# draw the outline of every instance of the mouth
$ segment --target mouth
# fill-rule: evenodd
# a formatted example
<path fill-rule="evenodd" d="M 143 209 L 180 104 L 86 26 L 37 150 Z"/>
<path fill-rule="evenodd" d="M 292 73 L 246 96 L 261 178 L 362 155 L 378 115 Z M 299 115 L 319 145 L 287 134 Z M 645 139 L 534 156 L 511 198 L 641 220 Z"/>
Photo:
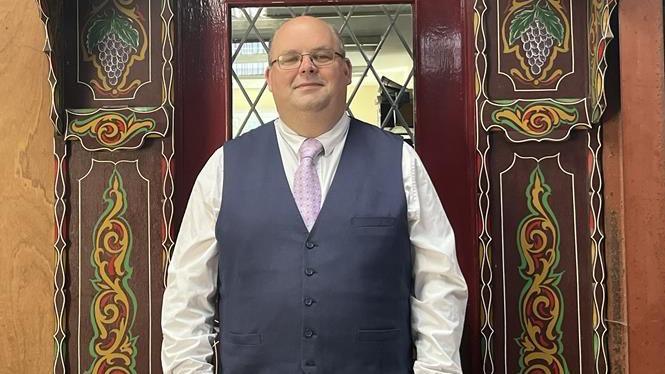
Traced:
<path fill-rule="evenodd" d="M 323 85 L 322 83 L 314 82 L 309 82 L 311 83 L 307 83 L 297 84 L 299 85 L 295 86 L 295 89 L 307 88 L 314 87 L 322 87 Z"/>

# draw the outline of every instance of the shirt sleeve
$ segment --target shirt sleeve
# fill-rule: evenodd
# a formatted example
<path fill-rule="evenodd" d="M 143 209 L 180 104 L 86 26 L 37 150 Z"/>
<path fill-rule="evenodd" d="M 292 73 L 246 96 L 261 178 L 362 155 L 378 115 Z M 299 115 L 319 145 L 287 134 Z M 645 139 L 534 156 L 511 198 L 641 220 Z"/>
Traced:
<path fill-rule="evenodd" d="M 212 374 L 213 346 L 216 334 L 213 328 L 215 309 L 218 262 L 217 244 L 215 236 L 215 226 L 221 202 L 223 169 L 223 153 L 221 147 L 210 158 L 196 179 L 182 222 L 168 269 L 167 287 L 164 292 L 161 323 L 163 334 L 161 357 L 163 372 L 170 374 Z"/>
<path fill-rule="evenodd" d="M 458 264 L 455 249 L 454 233 L 433 185 L 421 161 L 415 151 L 405 143 L 403 153 L 402 165 L 405 194 L 407 198 L 408 218 L 413 260 L 414 292 L 411 298 L 412 324 L 412 332 L 417 354 L 414 366 L 414 374 L 462 373 L 459 353 L 468 293 L 466 284 Z"/>

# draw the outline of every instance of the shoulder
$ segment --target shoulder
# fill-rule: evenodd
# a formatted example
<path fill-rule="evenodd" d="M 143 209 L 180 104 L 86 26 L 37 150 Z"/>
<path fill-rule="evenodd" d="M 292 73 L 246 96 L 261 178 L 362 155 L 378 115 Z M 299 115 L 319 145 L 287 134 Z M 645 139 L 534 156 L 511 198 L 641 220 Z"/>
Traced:
<path fill-rule="evenodd" d="M 255 146 L 258 141 L 265 140 L 269 140 L 270 136 L 274 135 L 274 120 L 251 130 L 241 135 L 229 140 L 224 144 L 224 148 L 227 149 L 227 152 L 231 151 L 237 148 L 242 148 L 246 146 Z"/>
<path fill-rule="evenodd" d="M 401 148 L 404 143 L 403 139 L 398 135 L 382 129 L 377 126 L 368 123 L 351 117 L 351 122 L 350 126 L 354 127 L 357 131 L 365 136 L 371 137 L 371 141 L 380 141 L 392 144 Z"/>
<path fill-rule="evenodd" d="M 221 178 L 223 174 L 224 156 L 224 146 L 220 146 L 208 159 L 199 172 L 195 181 L 191 194 L 193 195 L 217 197 L 221 188 Z"/>

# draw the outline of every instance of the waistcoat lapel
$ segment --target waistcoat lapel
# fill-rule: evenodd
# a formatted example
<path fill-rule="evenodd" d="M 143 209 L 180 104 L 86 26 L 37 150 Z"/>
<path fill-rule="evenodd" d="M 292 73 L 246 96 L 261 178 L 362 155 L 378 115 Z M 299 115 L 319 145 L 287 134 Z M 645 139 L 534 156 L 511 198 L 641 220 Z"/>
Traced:
<path fill-rule="evenodd" d="M 339 204 L 345 204 L 353 194 L 353 191 L 357 190 L 354 185 L 358 182 L 353 176 L 357 175 L 359 163 L 361 159 L 358 151 L 362 146 L 360 137 L 356 136 L 357 126 L 355 119 L 351 119 L 347 135 L 340 158 L 340 160 L 328 192 L 322 206 L 318 217 L 311 231 L 310 236 L 316 232 L 321 221 L 325 221 L 329 215 L 328 211 Z"/>
<path fill-rule="evenodd" d="M 307 233 L 307 229 L 298 208 L 291 190 L 289 186 L 277 139 L 278 136 L 276 126 L 274 122 L 269 124 L 272 128 L 272 135 L 268 137 L 270 140 L 266 150 L 271 163 L 269 166 L 269 171 L 275 174 L 270 178 L 278 182 L 274 185 L 275 191 L 274 190 L 275 195 L 284 201 L 288 201 L 287 218 L 298 222 L 300 228 L 302 228 L 303 233 Z"/>

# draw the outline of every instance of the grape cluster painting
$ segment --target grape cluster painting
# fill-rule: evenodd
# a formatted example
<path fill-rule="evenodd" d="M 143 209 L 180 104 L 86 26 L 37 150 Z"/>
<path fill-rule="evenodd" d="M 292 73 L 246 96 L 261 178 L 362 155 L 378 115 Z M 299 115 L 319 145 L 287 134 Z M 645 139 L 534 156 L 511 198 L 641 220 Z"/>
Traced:
<path fill-rule="evenodd" d="M 130 56 L 136 53 L 139 45 L 139 32 L 132 24 L 131 19 L 124 17 L 120 17 L 116 11 L 112 8 L 107 10 L 107 15 L 102 17 L 97 18 L 87 32 L 86 43 L 87 50 L 90 55 L 96 55 L 98 61 L 101 65 L 108 80 L 109 85 L 117 87 L 119 79 L 126 70 L 126 66 Z"/>
<path fill-rule="evenodd" d="M 141 4 L 131 1 L 106 1 L 89 8 L 79 8 L 79 50 L 77 74 L 79 83 L 89 87 L 94 100 L 130 100 L 136 98 L 141 87 L 151 82 L 151 57 L 152 50 L 149 37 L 150 15 Z"/>
<path fill-rule="evenodd" d="M 516 90 L 537 89 L 556 89 L 560 82 L 574 71 L 573 40 L 573 31 L 571 27 L 572 6 L 564 1 L 550 0 L 534 0 L 532 1 L 512 1 L 504 14 L 499 13 L 499 25 L 501 29 L 502 41 L 501 55 L 499 59 L 501 63 L 500 72 L 511 79 Z"/>

